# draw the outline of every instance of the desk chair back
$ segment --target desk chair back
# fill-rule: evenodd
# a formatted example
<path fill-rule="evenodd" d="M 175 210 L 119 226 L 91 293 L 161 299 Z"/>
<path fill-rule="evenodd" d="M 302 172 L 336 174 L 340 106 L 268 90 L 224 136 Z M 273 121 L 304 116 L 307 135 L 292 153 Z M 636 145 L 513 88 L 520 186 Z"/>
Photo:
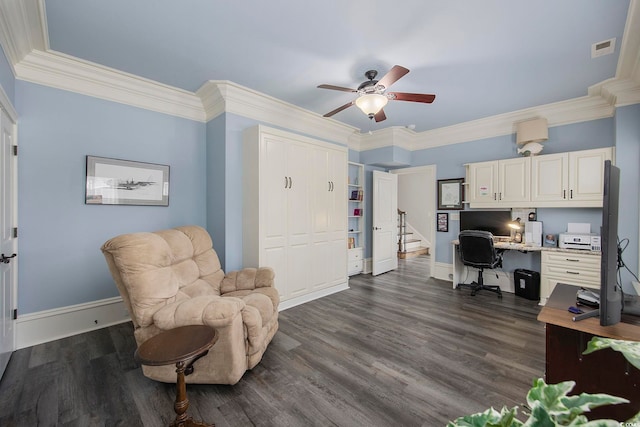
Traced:
<path fill-rule="evenodd" d="M 459 251 L 462 262 L 466 265 L 478 268 L 494 268 L 501 263 L 501 258 L 494 246 L 493 236 L 491 232 L 476 230 L 465 230 L 460 232 L 459 237 Z"/>

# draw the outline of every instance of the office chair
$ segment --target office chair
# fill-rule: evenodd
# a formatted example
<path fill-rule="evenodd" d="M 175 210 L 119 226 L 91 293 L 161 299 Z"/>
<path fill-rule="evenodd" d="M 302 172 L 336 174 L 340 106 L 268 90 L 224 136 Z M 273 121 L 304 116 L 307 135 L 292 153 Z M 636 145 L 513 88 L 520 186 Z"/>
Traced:
<path fill-rule="evenodd" d="M 459 255 L 464 265 L 479 268 L 477 281 L 470 283 L 458 283 L 456 287 L 467 286 L 472 289 L 471 295 L 474 296 L 481 290 L 486 290 L 497 293 L 499 298 L 503 298 L 500 287 L 496 285 L 485 285 L 483 279 L 483 269 L 493 269 L 497 267 L 502 267 L 502 251 L 495 249 L 493 239 L 492 233 L 486 231 L 472 230 L 464 230 L 459 233 Z"/>

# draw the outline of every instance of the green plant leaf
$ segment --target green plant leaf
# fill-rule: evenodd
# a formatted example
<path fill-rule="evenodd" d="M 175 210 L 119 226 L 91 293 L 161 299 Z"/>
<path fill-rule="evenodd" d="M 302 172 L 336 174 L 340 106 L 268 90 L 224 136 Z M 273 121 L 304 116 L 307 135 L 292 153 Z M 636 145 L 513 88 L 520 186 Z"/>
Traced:
<path fill-rule="evenodd" d="M 500 412 L 499 412 L 493 408 L 491 408 L 483 412 L 457 418 L 457 419 L 447 424 L 447 427 L 519 427 L 524 424 L 516 418 L 517 411 L 517 407 L 509 409 L 504 406 Z"/>
<path fill-rule="evenodd" d="M 532 409 L 532 413 L 537 407 L 541 406 L 547 413 L 565 413 L 568 409 L 565 405 L 562 400 L 573 388 L 575 386 L 575 382 L 571 381 L 562 382 L 557 384 L 548 385 L 540 378 L 536 380 L 535 379 L 533 388 L 531 388 L 526 397 L 528 406 Z"/>
<path fill-rule="evenodd" d="M 625 358 L 634 366 L 638 369 L 640 369 L 640 342 L 621 340 L 617 340 L 608 338 L 594 337 L 589 342 L 587 348 L 583 353 L 585 355 L 605 348 L 609 348 L 622 353 Z"/>

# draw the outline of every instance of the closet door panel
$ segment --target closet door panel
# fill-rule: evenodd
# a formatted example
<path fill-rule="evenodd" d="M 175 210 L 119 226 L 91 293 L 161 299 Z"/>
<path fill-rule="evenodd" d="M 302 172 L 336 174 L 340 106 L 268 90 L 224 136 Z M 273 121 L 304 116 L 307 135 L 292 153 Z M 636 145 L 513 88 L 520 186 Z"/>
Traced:
<path fill-rule="evenodd" d="M 262 157 L 260 166 L 263 172 L 261 176 L 261 190 L 258 195 L 260 201 L 263 230 L 264 247 L 281 247 L 286 244 L 287 236 L 287 222 L 286 211 L 288 191 L 287 160 L 288 147 L 286 142 L 273 138 L 265 137 L 263 141 Z"/>

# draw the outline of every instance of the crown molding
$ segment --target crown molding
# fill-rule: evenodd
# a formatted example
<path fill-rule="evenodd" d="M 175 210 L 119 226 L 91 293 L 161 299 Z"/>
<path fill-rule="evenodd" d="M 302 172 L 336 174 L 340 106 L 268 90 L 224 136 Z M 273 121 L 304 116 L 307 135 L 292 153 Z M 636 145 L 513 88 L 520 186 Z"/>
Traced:
<path fill-rule="evenodd" d="M 196 93 L 202 101 L 207 121 L 223 113 L 230 113 L 253 119 L 262 122 L 347 145 L 349 138 L 358 129 L 335 120 L 325 118 L 318 114 L 301 108 L 278 99 L 229 81 L 218 81 L 210 80 L 200 87 Z"/>
<path fill-rule="evenodd" d="M 363 133 L 357 132 L 352 134 L 348 142 L 349 148 L 356 151 L 364 151 L 392 146 L 396 146 L 408 150 L 412 150 L 415 139 L 418 134 L 414 131 L 405 127 L 394 126 L 377 130 L 371 133 Z"/>
<path fill-rule="evenodd" d="M 622 79 L 614 78 L 590 87 L 588 90 L 589 95 L 595 96 L 599 96 L 615 107 L 620 107 L 640 103 L 640 83 L 632 78 Z"/>
<path fill-rule="evenodd" d="M 46 52 L 37 50 L 33 50 L 14 66 L 17 79 L 31 82 L 141 108 L 201 122 L 205 121 L 205 115 L 201 100 L 194 93 L 182 90 L 150 80 L 116 70 L 53 51 Z"/>
<path fill-rule="evenodd" d="M 516 111 L 418 133 L 406 128 L 399 127 L 382 129 L 372 134 L 360 134 L 353 136 L 349 144 L 350 148 L 357 151 L 362 151 L 390 146 L 396 146 L 412 151 L 478 140 L 515 133 L 516 123 L 538 117 L 546 117 L 550 127 L 599 119 L 613 116 L 615 110 L 614 106 L 601 96 L 586 96 L 569 100 Z"/>
<path fill-rule="evenodd" d="M 616 79 L 624 79 L 630 78 L 640 85 L 640 9 L 639 0 L 631 0 L 629 6 L 626 22 L 620 49 L 620 53 L 616 71 Z"/>
<path fill-rule="evenodd" d="M 44 4 L 42 0 L 4 0 L 0 2 L 0 43 L 4 49 L 5 54 L 12 68 L 34 49 L 41 50 L 45 50 L 48 46 L 48 36 L 45 35 L 46 23 L 44 12 Z M 14 75 L 16 74 L 14 67 Z"/>

